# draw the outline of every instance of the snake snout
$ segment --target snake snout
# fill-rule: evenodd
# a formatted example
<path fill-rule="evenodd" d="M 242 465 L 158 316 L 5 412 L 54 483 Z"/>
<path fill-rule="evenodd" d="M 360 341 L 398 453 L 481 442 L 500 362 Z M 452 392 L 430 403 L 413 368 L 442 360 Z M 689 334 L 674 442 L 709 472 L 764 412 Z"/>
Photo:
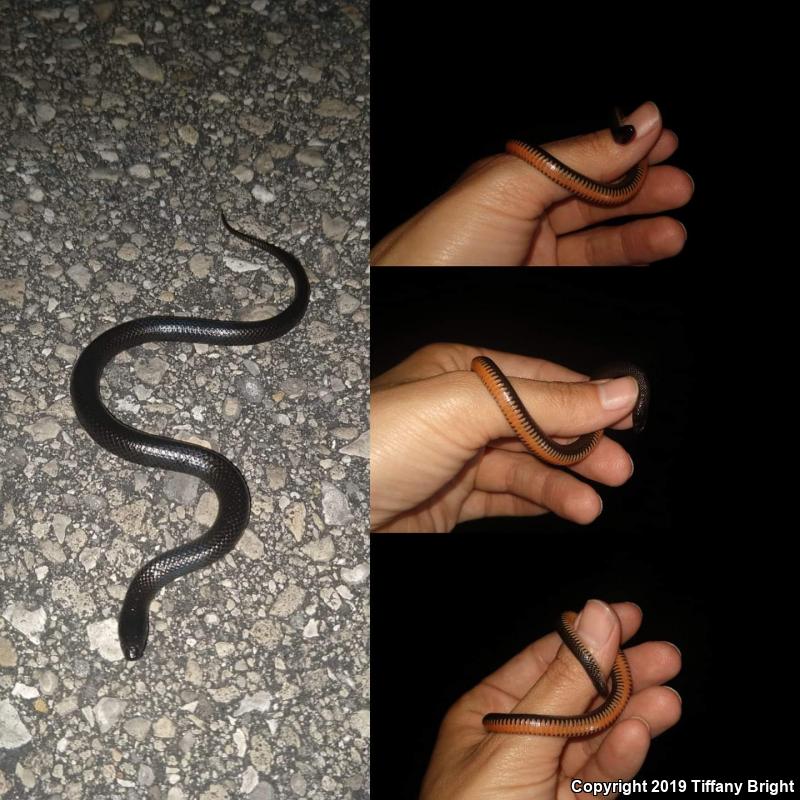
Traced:
<path fill-rule="evenodd" d="M 149 628 L 148 609 L 146 604 L 138 602 L 138 598 L 131 600 L 130 591 L 123 605 L 123 609 L 118 622 L 118 632 L 121 649 L 126 660 L 131 661 L 140 659 L 143 655 L 147 645 L 149 634 Z"/>
<path fill-rule="evenodd" d="M 124 650 L 124 655 L 126 660 L 130 661 L 137 660 L 141 658 L 143 654 L 143 649 L 135 645 L 128 645 Z"/>

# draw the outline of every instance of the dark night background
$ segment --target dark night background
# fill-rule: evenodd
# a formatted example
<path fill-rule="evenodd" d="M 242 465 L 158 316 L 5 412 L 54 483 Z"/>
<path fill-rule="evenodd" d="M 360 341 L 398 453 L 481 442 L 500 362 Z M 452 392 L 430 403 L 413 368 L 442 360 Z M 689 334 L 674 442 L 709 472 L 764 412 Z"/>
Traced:
<path fill-rule="evenodd" d="M 641 777 L 796 779 L 797 692 L 792 621 L 797 611 L 794 513 L 797 491 L 792 456 L 797 293 L 785 282 L 792 277 L 795 200 L 786 204 L 780 183 L 763 182 L 764 153 L 780 156 L 781 124 L 787 88 L 777 45 L 769 61 L 757 60 L 734 43 L 759 40 L 762 19 L 748 15 L 749 31 L 724 32 L 678 7 L 658 7 L 651 21 L 624 5 L 598 9 L 540 7 L 524 20 L 501 12 L 455 13 L 436 21 L 417 7 L 378 14 L 373 21 L 372 242 L 443 192 L 471 161 L 502 149 L 505 139 L 522 132 L 539 142 L 605 127 L 614 104 L 626 111 L 651 98 L 681 139 L 672 163 L 692 173 L 697 189 L 690 206 L 672 213 L 688 227 L 688 243 L 681 256 L 645 269 L 571 270 L 372 270 L 372 370 L 376 376 L 427 342 L 458 341 L 546 357 L 587 372 L 608 360 L 628 359 L 645 367 L 654 384 L 649 428 L 640 436 L 613 432 L 633 455 L 637 472 L 626 487 L 600 490 L 606 507 L 598 522 L 583 528 L 551 517 L 474 522 L 441 536 L 373 535 L 372 768 L 376 797 L 415 798 L 444 712 L 457 697 L 533 640 L 553 629 L 557 613 L 592 598 L 637 601 L 646 615 L 634 642 L 669 639 L 683 650 L 683 672 L 671 683 L 684 697 L 684 719 L 654 742 Z"/>

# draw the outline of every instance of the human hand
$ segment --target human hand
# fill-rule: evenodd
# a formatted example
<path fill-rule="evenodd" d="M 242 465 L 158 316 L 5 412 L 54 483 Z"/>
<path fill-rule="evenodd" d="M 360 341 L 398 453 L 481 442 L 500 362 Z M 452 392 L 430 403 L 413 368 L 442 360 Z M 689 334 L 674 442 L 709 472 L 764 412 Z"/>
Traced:
<path fill-rule="evenodd" d="M 371 407 L 371 500 L 372 528 L 376 531 L 448 531 L 461 521 L 491 516 L 538 515 L 550 511 L 580 524 L 590 524 L 602 511 L 602 501 L 594 488 L 576 478 L 575 474 L 612 487 L 625 483 L 633 472 L 633 461 L 620 445 L 604 436 L 587 458 L 567 470 L 550 467 L 529 454 L 514 436 L 498 407 L 469 365 L 475 356 L 490 356 L 508 376 L 525 405 L 535 410 L 536 420 L 548 435 L 568 438 L 609 427 L 631 427 L 631 413 L 639 392 L 635 379 L 628 377 L 596 383 L 564 367 L 543 360 L 456 344 L 434 344 L 423 348 L 372 382 Z"/>
<path fill-rule="evenodd" d="M 651 168 L 640 192 L 629 202 L 616 208 L 601 208 L 581 201 L 518 158 L 504 152 L 473 164 L 450 190 L 386 236 L 373 248 L 370 259 L 372 265 L 428 266 L 571 265 L 600 266 L 645 264 L 676 255 L 684 246 L 687 231 L 679 222 L 663 215 L 615 226 L 590 227 L 623 216 L 658 213 L 687 204 L 695 187 L 689 174 L 670 165 Z M 653 166 L 671 157 L 678 147 L 677 135 L 663 128 L 659 110 L 654 103 L 645 103 L 624 120 L 636 128 L 635 140 L 625 145 L 616 144 L 608 130 L 544 145 L 548 152 L 574 169 L 599 180 L 612 180 L 646 157 Z"/>
<path fill-rule="evenodd" d="M 648 642 L 625 650 L 633 676 L 634 692 L 620 719 L 607 731 L 586 739 L 486 733 L 480 721 L 488 712 L 569 715 L 583 713 L 597 695 L 582 666 L 552 632 L 529 646 L 456 702 L 443 721 L 420 796 L 422 800 L 545 800 L 594 797 L 587 793 L 572 792 L 572 781 L 610 781 L 631 779 L 642 766 L 652 738 L 676 724 L 681 714 L 681 700 L 676 691 L 660 685 L 680 672 L 681 652 L 668 642 Z M 643 611 L 633 603 L 617 603 L 610 606 L 598 600 L 590 600 L 577 620 L 576 631 L 607 676 L 620 645 L 639 629 Z"/>

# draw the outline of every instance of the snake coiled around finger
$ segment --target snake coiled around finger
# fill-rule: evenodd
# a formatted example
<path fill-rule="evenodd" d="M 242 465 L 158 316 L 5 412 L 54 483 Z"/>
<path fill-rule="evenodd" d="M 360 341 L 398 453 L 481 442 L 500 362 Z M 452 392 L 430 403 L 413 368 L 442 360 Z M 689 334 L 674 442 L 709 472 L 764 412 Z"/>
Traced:
<path fill-rule="evenodd" d="M 607 730 L 619 719 L 633 693 L 633 682 L 627 658 L 622 650 L 618 650 L 610 675 L 610 689 L 595 658 L 578 636 L 573 626 L 577 616 L 573 611 L 562 613 L 557 630 L 565 646 L 577 659 L 590 679 L 596 691 L 605 700 L 598 707 L 584 714 L 568 716 L 522 713 L 489 713 L 484 716 L 482 722 L 487 732 L 508 734 L 550 736 L 572 738 L 591 736 Z"/>
<path fill-rule="evenodd" d="M 588 203 L 604 207 L 615 207 L 630 202 L 640 191 L 647 176 L 649 167 L 647 158 L 634 165 L 617 181 L 605 183 L 591 178 L 565 164 L 539 145 L 528 143 L 519 139 L 510 139 L 505 146 L 506 152 L 517 157 L 560 186 Z M 635 136 L 635 128 L 631 125 L 623 125 L 619 112 L 615 108 L 615 124 L 612 128 L 612 134 L 617 144 L 628 144 Z"/>
<path fill-rule="evenodd" d="M 585 459 L 599 443 L 603 435 L 602 430 L 585 434 L 568 443 L 560 443 L 549 437 L 539 425 L 524 404 L 508 379 L 495 362 L 487 356 L 478 356 L 471 360 L 471 370 L 476 373 L 492 397 L 515 434 L 529 452 L 546 463 L 558 466 L 571 466 Z M 624 362 L 620 362 L 608 365 L 595 371 L 592 377 L 597 380 L 630 376 L 636 380 L 638 387 L 637 399 L 632 413 L 633 431 L 639 433 L 645 428 L 650 402 L 650 386 L 645 373 L 638 366 Z"/>

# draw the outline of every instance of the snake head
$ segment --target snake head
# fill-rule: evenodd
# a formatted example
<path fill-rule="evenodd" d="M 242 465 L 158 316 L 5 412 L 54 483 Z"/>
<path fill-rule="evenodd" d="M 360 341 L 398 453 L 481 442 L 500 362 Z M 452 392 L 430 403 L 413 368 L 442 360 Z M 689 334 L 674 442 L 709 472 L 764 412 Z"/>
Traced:
<path fill-rule="evenodd" d="M 142 657 L 144 650 L 136 645 L 129 644 L 123 648 L 124 655 L 126 660 L 130 661 L 137 660 Z"/>
<path fill-rule="evenodd" d="M 149 629 L 148 610 L 140 604 L 130 604 L 126 601 L 120 614 L 118 626 L 119 639 L 122 651 L 126 660 L 131 661 L 140 659 L 143 655 L 148 641 Z"/>

